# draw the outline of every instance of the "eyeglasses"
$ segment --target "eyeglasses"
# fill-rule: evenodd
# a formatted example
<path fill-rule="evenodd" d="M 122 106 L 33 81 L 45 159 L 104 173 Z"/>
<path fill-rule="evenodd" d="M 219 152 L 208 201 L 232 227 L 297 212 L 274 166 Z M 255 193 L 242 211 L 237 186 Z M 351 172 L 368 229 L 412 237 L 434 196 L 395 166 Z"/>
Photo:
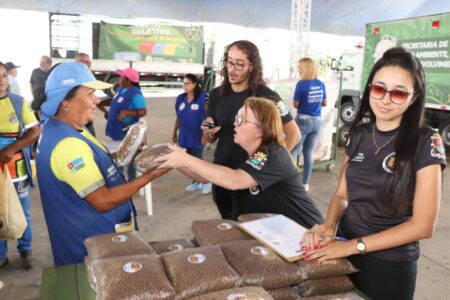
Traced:
<path fill-rule="evenodd" d="M 240 127 L 242 124 L 247 123 L 253 124 L 259 126 L 260 126 L 260 124 L 256 122 L 252 122 L 247 120 L 244 120 L 238 113 L 235 117 L 234 124 L 238 127 Z"/>
<path fill-rule="evenodd" d="M 241 63 L 237 63 L 239 62 L 234 63 L 228 59 L 224 61 L 224 62 L 227 68 L 230 69 L 233 67 L 234 69 L 238 71 L 242 71 L 245 67 L 248 64 Z"/>
<path fill-rule="evenodd" d="M 404 103 L 413 92 L 409 92 L 402 90 L 397 89 L 389 90 L 382 86 L 374 84 L 369 84 L 370 94 L 371 97 L 377 100 L 381 100 L 386 94 L 387 93 L 389 93 L 390 97 L 389 98 L 392 103 L 400 105 Z"/>

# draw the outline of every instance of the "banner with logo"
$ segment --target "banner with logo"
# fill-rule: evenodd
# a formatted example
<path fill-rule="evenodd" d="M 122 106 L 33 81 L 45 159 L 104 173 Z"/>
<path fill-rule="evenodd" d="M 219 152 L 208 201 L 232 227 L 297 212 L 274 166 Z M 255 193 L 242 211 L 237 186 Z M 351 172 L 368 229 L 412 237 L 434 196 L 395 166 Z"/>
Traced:
<path fill-rule="evenodd" d="M 187 27 L 156 24 L 140 25 L 125 25 L 113 24 L 102 22 L 100 29 L 99 48 L 99 59 L 138 61 L 161 61 L 191 63 L 203 63 L 203 26 L 193 26 Z"/>
<path fill-rule="evenodd" d="M 366 27 L 366 36 L 362 85 L 364 87 L 371 69 L 374 64 L 383 54 L 388 49 L 396 46 L 400 46 L 412 52 L 421 62 L 424 68 L 426 74 L 427 94 L 427 106 L 433 106 L 450 105 L 450 59 L 449 55 L 450 49 L 450 13 L 424 17 L 377 23 L 368 24 Z"/>

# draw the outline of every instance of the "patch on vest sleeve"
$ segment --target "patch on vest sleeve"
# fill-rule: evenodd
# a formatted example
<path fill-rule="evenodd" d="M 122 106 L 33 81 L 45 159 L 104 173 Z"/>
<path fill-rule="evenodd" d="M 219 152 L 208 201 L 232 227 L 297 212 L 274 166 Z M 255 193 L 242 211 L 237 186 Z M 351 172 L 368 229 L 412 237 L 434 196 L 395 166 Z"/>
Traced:
<path fill-rule="evenodd" d="M 67 165 L 67 166 L 72 173 L 74 173 L 81 169 L 85 167 L 85 163 L 82 157 L 78 157 Z"/>

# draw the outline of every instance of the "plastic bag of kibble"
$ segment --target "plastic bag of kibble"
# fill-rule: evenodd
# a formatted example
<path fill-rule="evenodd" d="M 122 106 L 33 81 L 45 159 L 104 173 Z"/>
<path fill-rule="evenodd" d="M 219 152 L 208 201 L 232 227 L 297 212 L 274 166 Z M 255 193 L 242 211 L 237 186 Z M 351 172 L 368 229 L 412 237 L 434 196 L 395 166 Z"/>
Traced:
<path fill-rule="evenodd" d="M 144 119 L 140 119 L 139 121 L 131 126 L 123 140 L 122 140 L 116 153 L 116 161 L 119 166 L 126 166 L 130 164 L 142 143 L 143 143 L 146 137 L 147 128 L 147 124 Z"/>
<path fill-rule="evenodd" d="M 155 255 L 139 255 L 135 256 L 128 256 L 100 259 L 96 260 L 91 263 L 94 278 L 97 285 L 97 299 L 107 300 L 111 300 L 164 299 L 173 299 L 175 295 L 175 290 L 167 277 L 162 263 L 159 257 Z"/>
<path fill-rule="evenodd" d="M 84 260 L 86 268 L 88 283 L 92 290 L 97 291 L 96 284 L 94 276 L 92 272 L 92 264 L 93 260 L 88 256 L 86 256 Z"/>
<path fill-rule="evenodd" d="M 256 220 L 269 217 L 275 216 L 278 214 L 264 213 L 252 213 L 248 214 L 243 214 L 238 216 L 238 223 L 242 223 Z"/>
<path fill-rule="evenodd" d="M 234 241 L 243 240 L 249 240 L 253 239 L 251 236 L 244 232 L 236 226 L 237 224 L 234 220 L 219 219 L 215 219 L 213 220 L 193 221 L 191 228 L 194 235 L 196 239 L 200 246 L 213 245 Z"/>
<path fill-rule="evenodd" d="M 155 251 L 158 255 L 164 253 L 178 251 L 191 248 L 195 248 L 198 247 L 196 243 L 191 239 L 175 239 L 177 240 L 161 241 L 153 241 L 149 242 L 149 244 Z"/>
<path fill-rule="evenodd" d="M 189 300 L 213 300 L 211 299 L 218 300 L 273 300 L 270 294 L 261 287 L 244 287 L 240 288 L 229 289 L 225 290 L 211 293 L 192 298 Z"/>
<path fill-rule="evenodd" d="M 139 173 L 144 174 L 152 171 L 162 164 L 161 162 L 154 162 L 153 160 L 159 156 L 167 154 L 173 151 L 168 148 L 167 144 L 158 144 L 150 147 L 142 151 L 135 157 L 134 162 L 136 169 Z"/>
<path fill-rule="evenodd" d="M 300 282 L 303 280 L 299 271 L 298 267 L 295 263 L 284 260 L 267 247 L 255 240 L 240 241 L 222 244 L 221 247 L 226 258 L 232 267 L 242 276 L 243 284 L 251 286 L 261 286 L 266 289 L 271 289 L 289 286 Z"/>
<path fill-rule="evenodd" d="M 300 267 L 300 271 L 302 275 L 303 279 L 316 279 L 326 277 L 330 277 L 351 274 L 357 272 L 357 269 L 352 265 L 350 261 L 345 258 L 335 259 L 327 260 L 318 264 L 317 264 L 310 260 L 301 260 L 297 261 L 298 266 Z"/>
<path fill-rule="evenodd" d="M 319 295 L 323 295 L 339 293 L 348 291 L 353 288 L 353 284 L 350 279 L 346 276 L 337 276 L 333 277 L 329 277 L 317 279 L 307 280 L 295 286 L 298 292 L 301 297 L 309 297 Z"/>
<path fill-rule="evenodd" d="M 116 233 L 99 235 L 90 237 L 85 240 L 84 244 L 87 250 L 90 260 L 96 260 L 94 259 L 131 255 L 135 255 L 146 254 L 151 255 L 156 253 L 148 243 L 144 241 L 137 231 L 130 231 L 132 232 Z"/>
<path fill-rule="evenodd" d="M 274 300 L 295 300 L 299 299 L 299 295 L 297 293 L 295 288 L 293 287 L 282 287 L 284 288 L 270 289 L 266 291 L 271 295 Z"/>
<path fill-rule="evenodd" d="M 197 248 L 189 249 L 173 252 L 166 253 L 160 256 L 163 262 L 167 273 L 171 281 L 177 292 L 176 299 L 186 299 L 203 294 L 231 288 L 239 287 L 241 283 L 241 278 L 231 266 L 227 262 L 219 246 L 208 246 Z"/>
<path fill-rule="evenodd" d="M 354 291 L 347 291 L 349 292 L 332 294 L 325 295 L 321 295 L 309 297 L 301 297 L 299 296 L 298 300 L 363 300 L 368 299 L 363 297 Z"/>

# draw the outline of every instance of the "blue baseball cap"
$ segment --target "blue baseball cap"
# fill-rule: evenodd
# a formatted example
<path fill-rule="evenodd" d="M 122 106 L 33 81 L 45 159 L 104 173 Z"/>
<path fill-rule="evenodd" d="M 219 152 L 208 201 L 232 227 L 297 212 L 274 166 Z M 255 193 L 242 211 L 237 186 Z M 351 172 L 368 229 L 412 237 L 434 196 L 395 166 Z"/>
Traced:
<path fill-rule="evenodd" d="M 112 87 L 111 84 L 96 80 L 91 71 L 83 64 L 75 62 L 66 62 L 60 64 L 52 70 L 48 78 L 47 78 L 45 87 L 46 99 L 41 108 L 42 113 L 47 117 L 51 117 L 55 115 L 59 106 L 69 91 L 75 87 L 81 85 L 94 89 L 106 89 Z"/>

